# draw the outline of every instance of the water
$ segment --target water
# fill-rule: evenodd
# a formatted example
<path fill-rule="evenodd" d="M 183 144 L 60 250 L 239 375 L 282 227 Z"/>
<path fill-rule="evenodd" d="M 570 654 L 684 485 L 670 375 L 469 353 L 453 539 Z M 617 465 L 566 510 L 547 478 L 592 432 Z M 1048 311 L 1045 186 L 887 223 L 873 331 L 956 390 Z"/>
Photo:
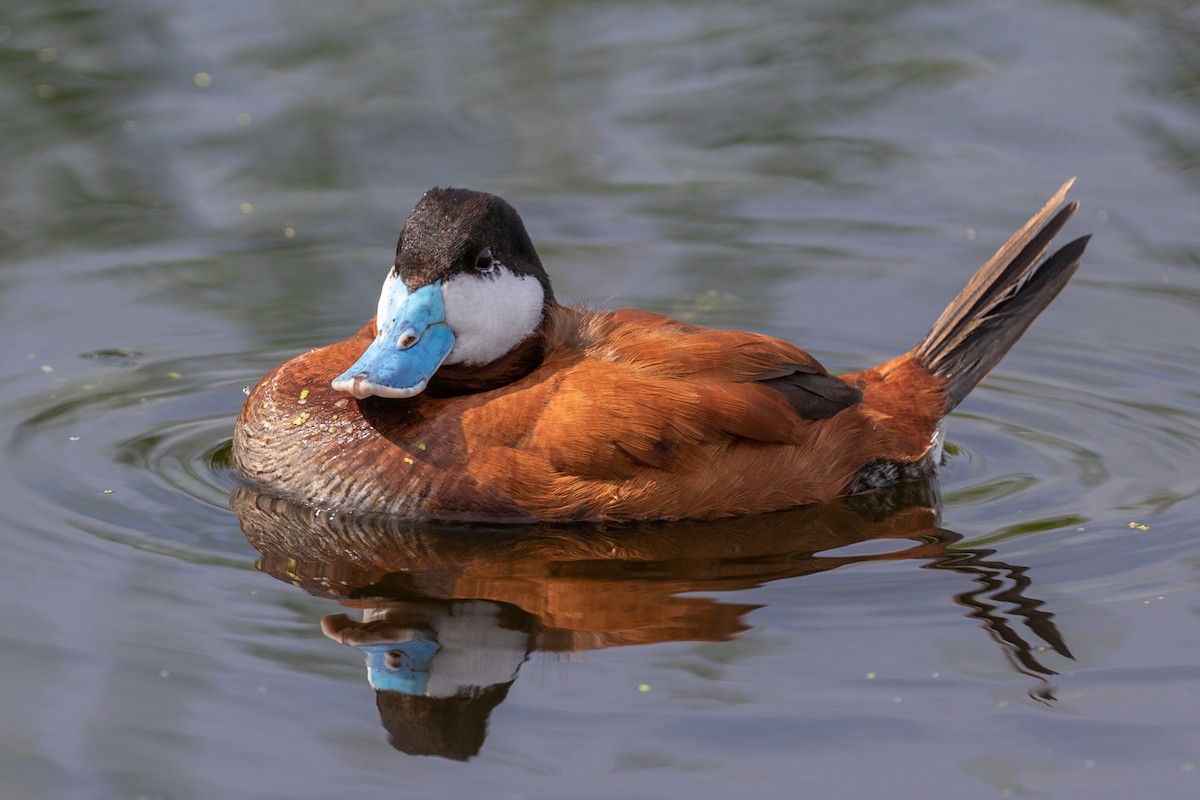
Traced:
<path fill-rule="evenodd" d="M 1200 784 L 1200 544 L 1200 184 L 1198 8 L 1190 3 L 756 3 L 553 4 L 17 3 L 0 15 L 0 335 L 3 339 L 0 606 L 0 796 L 15 798 L 434 796 L 563 797 L 891 796 L 1194 797 Z M 980 262 L 1071 174 L 1083 207 L 1068 233 L 1095 233 L 1082 273 L 949 423 L 953 454 L 938 484 L 869 509 L 852 504 L 734 523 L 599 534 L 345 526 L 237 493 L 220 460 L 246 386 L 289 355 L 345 336 L 370 316 L 400 220 L 428 186 L 452 184 L 499 192 L 520 209 L 562 298 L 664 311 L 710 326 L 749 327 L 798 341 L 835 369 L 860 369 L 909 348 Z M 377 706 L 359 652 L 322 634 L 360 630 L 364 613 L 379 631 L 424 624 L 459 643 L 461 670 L 492 689 L 465 712 Z"/>

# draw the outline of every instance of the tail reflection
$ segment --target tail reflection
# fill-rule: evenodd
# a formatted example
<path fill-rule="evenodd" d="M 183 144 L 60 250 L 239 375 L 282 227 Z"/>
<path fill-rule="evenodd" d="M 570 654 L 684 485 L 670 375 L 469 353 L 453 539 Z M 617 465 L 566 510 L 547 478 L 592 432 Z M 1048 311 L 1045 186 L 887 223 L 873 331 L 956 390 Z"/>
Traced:
<path fill-rule="evenodd" d="M 1044 602 L 1024 595 L 1033 583 L 1027 574 L 1027 568 L 989 559 L 996 551 L 981 548 L 969 549 L 964 548 L 932 558 L 924 567 L 932 569 L 943 569 L 973 576 L 980 588 L 956 595 L 954 600 L 970 609 L 968 616 L 979 620 L 994 639 L 1000 644 L 1014 669 L 1042 681 L 1043 685 L 1029 693 L 1040 702 L 1049 703 L 1056 699 L 1044 678 L 1058 674 L 1039 662 L 1034 655 L 1034 649 L 1008 621 L 1008 617 L 1020 618 L 1024 625 L 1055 652 L 1067 658 L 1074 658 L 1052 620 L 1053 615 L 1043 609 Z M 946 547 L 962 539 L 961 535 L 940 528 L 938 532 Z M 1001 602 L 1011 608 L 1006 614 L 998 609 Z"/>
<path fill-rule="evenodd" d="M 731 521 L 607 527 L 496 526 L 418 523 L 390 518 L 332 515 L 245 489 L 235 489 L 230 500 L 249 542 L 262 554 L 259 568 L 279 579 L 363 612 L 361 623 L 339 613 L 321 621 L 326 636 L 363 651 L 382 720 L 394 747 L 405 752 L 468 759 L 482 747 L 490 711 L 503 700 L 529 652 L 580 650 L 671 641 L 723 641 L 746 629 L 743 617 L 759 606 L 729 603 L 688 593 L 740 590 L 862 562 L 915 559 L 930 567 L 972 577 L 976 586 L 955 596 L 997 641 L 1016 670 L 1040 681 L 1033 696 L 1046 703 L 1054 699 L 1046 679 L 1056 673 L 1040 662 L 1029 634 L 1063 657 L 1072 657 L 1042 602 L 1025 594 L 1032 587 L 1026 569 L 993 559 L 993 550 L 953 547 L 963 537 L 937 526 L 936 488 L 921 481 L 814 507 Z M 881 540 L 908 541 L 898 549 L 862 555 L 837 553 L 850 545 Z"/>

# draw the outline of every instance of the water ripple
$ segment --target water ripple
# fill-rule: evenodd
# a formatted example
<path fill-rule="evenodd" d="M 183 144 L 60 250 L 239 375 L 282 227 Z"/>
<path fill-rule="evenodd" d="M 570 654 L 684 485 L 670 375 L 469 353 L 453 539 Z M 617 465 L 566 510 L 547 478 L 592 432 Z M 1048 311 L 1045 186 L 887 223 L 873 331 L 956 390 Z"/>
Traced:
<path fill-rule="evenodd" d="M 136 546 L 224 553 L 232 545 L 242 549 L 231 523 L 227 497 L 234 481 L 214 463 L 211 454 L 228 442 L 233 420 L 243 398 L 244 375 L 230 375 L 225 356 L 210 356 L 167 362 L 144 362 L 132 367 L 127 352 L 118 359 L 85 354 L 103 367 L 83 380 L 70 381 L 20 399 L 7 411 L 18 421 L 5 447 L 11 463 L 17 465 L 15 479 L 44 501 L 42 507 L 106 538 L 128 541 Z"/>

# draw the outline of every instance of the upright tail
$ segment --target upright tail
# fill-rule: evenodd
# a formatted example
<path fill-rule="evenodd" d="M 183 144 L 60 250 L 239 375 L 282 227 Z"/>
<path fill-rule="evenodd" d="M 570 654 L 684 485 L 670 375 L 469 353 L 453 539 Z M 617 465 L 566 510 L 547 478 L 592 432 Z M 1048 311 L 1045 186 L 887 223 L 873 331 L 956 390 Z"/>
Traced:
<path fill-rule="evenodd" d="M 1080 260 L 1090 237 L 1084 236 L 1070 242 L 1039 264 L 1038 260 L 1078 207 L 1075 202 L 1063 205 L 1066 194 L 1073 183 L 1074 178 L 1063 185 L 1044 207 L 1007 241 L 988 262 L 981 267 L 962 291 L 943 312 L 927 336 L 910 354 L 932 373 L 948 381 L 946 413 L 953 409 L 1002 358 L 1038 315 L 1057 295 L 1080 266 Z"/>

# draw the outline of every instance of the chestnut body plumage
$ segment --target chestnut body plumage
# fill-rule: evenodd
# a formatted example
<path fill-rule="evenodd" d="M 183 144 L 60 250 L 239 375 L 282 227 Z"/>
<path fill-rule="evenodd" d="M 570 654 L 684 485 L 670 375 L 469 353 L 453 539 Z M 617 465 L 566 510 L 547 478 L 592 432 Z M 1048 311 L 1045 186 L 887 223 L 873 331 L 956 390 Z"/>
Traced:
<path fill-rule="evenodd" d="M 896 359 L 859 373 L 832 377 L 814 358 L 794 345 L 760 334 L 699 328 L 664 316 L 635 310 L 597 311 L 559 305 L 517 213 L 499 197 L 465 190 L 430 190 L 404 225 L 375 319 L 347 340 L 303 354 L 273 370 L 253 388 L 234 430 L 233 466 L 248 482 L 271 493 L 329 508 L 422 518 L 551 521 L 711 518 L 756 513 L 819 502 L 930 473 L 941 457 L 941 419 L 985 376 L 1076 271 L 1088 238 L 1077 239 L 1039 263 L 1048 245 L 1076 208 L 1063 202 L 1069 183 L 982 267 L 917 347 Z"/>

